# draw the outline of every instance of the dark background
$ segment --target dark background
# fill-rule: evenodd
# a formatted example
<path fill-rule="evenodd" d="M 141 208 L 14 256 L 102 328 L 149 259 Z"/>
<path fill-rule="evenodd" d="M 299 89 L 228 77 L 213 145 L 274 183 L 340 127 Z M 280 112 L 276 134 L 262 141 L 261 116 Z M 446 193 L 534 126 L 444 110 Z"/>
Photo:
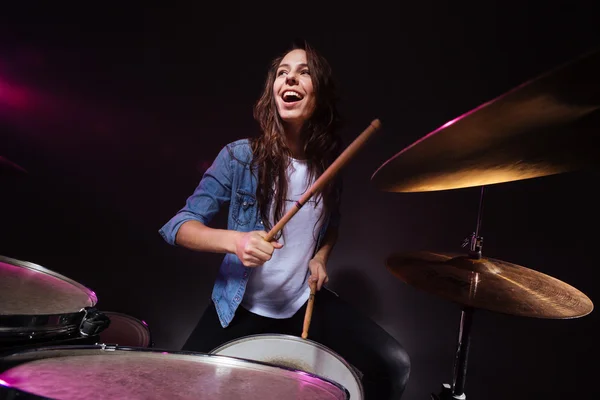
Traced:
<path fill-rule="evenodd" d="M 460 251 L 461 241 L 475 229 L 479 188 L 416 194 L 382 193 L 369 182 L 374 171 L 398 151 L 451 119 L 516 86 L 599 45 L 598 9 L 589 2 L 481 2 L 470 4 L 449 1 L 393 2 L 281 2 L 269 4 L 188 1 L 152 6 L 136 2 L 58 2 L 3 4 L 0 11 L 0 154 L 30 171 L 23 179 L 4 179 L 0 188 L 0 254 L 40 264 L 88 286 L 98 293 L 100 310 L 123 312 L 149 322 L 157 348 L 179 349 L 206 306 L 222 255 L 195 253 L 166 245 L 156 231 L 179 209 L 221 147 L 230 141 L 257 134 L 251 108 L 261 91 L 268 64 L 294 37 L 304 36 L 329 58 L 339 83 L 346 126 L 342 133 L 348 144 L 375 118 L 381 118 L 383 128 L 342 172 L 346 182 L 343 203 L 343 230 L 329 265 L 330 287 L 381 325 L 405 346 L 414 364 L 405 399 L 423 399 L 451 379 L 460 313 L 458 306 L 400 282 L 385 269 L 384 259 L 393 252 L 419 249 Z M 597 268 L 598 172 L 580 172 L 490 186 L 486 191 L 483 221 L 484 254 L 549 274 L 578 288 L 595 301 L 600 293 L 594 277 Z M 573 320 L 544 320 L 515 317 L 480 310 L 475 313 L 466 389 L 467 397 L 480 399 L 587 398 L 597 397 L 598 312 Z"/>

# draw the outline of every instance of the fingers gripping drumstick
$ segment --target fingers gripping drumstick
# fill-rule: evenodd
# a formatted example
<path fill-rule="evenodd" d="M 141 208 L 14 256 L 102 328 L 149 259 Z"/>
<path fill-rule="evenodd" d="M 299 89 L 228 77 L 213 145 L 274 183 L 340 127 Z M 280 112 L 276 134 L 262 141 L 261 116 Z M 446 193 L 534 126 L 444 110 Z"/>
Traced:
<path fill-rule="evenodd" d="M 268 233 L 264 239 L 270 242 L 275 236 L 309 199 L 316 193 L 321 190 L 352 158 L 355 154 L 366 142 L 381 126 L 379 119 L 375 119 L 371 123 L 338 157 L 323 173 L 297 202 L 295 207 L 291 208 L 281 219 Z M 307 305 L 302 336 L 302 338 L 307 338 L 313 307 L 316 288 L 316 282 L 310 283 L 311 293 Z"/>

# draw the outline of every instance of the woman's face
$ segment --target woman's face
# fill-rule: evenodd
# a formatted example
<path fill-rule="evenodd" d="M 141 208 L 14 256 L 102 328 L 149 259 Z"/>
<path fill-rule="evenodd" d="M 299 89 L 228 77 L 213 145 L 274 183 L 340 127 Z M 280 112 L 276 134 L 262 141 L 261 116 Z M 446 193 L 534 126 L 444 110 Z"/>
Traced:
<path fill-rule="evenodd" d="M 280 117 L 286 124 L 297 127 L 301 127 L 303 123 L 309 119 L 314 111 L 316 102 L 313 87 L 305 50 L 298 49 L 287 53 L 280 63 L 276 73 L 273 90 L 278 112 Z"/>

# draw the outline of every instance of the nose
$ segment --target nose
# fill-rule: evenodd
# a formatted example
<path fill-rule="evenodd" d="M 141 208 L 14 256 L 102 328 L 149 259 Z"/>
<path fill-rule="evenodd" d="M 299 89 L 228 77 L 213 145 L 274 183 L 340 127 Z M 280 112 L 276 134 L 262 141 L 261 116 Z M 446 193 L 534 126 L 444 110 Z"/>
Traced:
<path fill-rule="evenodd" d="M 290 85 L 297 84 L 297 77 L 295 72 L 291 71 L 286 76 L 286 84 Z"/>

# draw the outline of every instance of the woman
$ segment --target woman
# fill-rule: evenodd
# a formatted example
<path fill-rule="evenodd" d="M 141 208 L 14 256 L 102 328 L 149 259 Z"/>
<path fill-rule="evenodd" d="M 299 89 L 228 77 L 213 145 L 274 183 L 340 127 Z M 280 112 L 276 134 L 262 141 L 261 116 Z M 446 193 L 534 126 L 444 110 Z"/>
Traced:
<path fill-rule="evenodd" d="M 339 179 L 331 182 L 317 195 L 301 207 L 272 242 L 264 240 L 267 233 L 338 156 L 343 148 L 337 132 L 339 121 L 331 69 L 326 60 L 305 42 L 293 46 L 290 50 L 274 60 L 269 71 L 262 95 L 255 106 L 254 115 L 263 133 L 256 138 L 239 140 L 225 146 L 205 174 L 184 207 L 160 229 L 160 233 L 168 243 L 199 251 L 225 253 L 212 293 L 212 301 L 184 346 L 184 350 L 207 352 L 228 341 L 253 334 L 270 333 L 300 335 L 310 290 L 309 280 L 314 281 L 318 290 L 310 331 L 310 338 L 331 348 L 352 363 L 350 352 L 356 342 L 346 334 L 347 324 L 338 318 L 343 315 L 356 320 L 350 308 L 331 292 L 321 289 L 328 280 L 327 262 L 337 237 L 341 188 Z M 207 225 L 224 204 L 229 204 L 227 229 L 214 229 Z M 400 355 L 408 377 L 408 358 L 400 347 Z M 358 364 L 363 361 L 354 356 Z"/>

